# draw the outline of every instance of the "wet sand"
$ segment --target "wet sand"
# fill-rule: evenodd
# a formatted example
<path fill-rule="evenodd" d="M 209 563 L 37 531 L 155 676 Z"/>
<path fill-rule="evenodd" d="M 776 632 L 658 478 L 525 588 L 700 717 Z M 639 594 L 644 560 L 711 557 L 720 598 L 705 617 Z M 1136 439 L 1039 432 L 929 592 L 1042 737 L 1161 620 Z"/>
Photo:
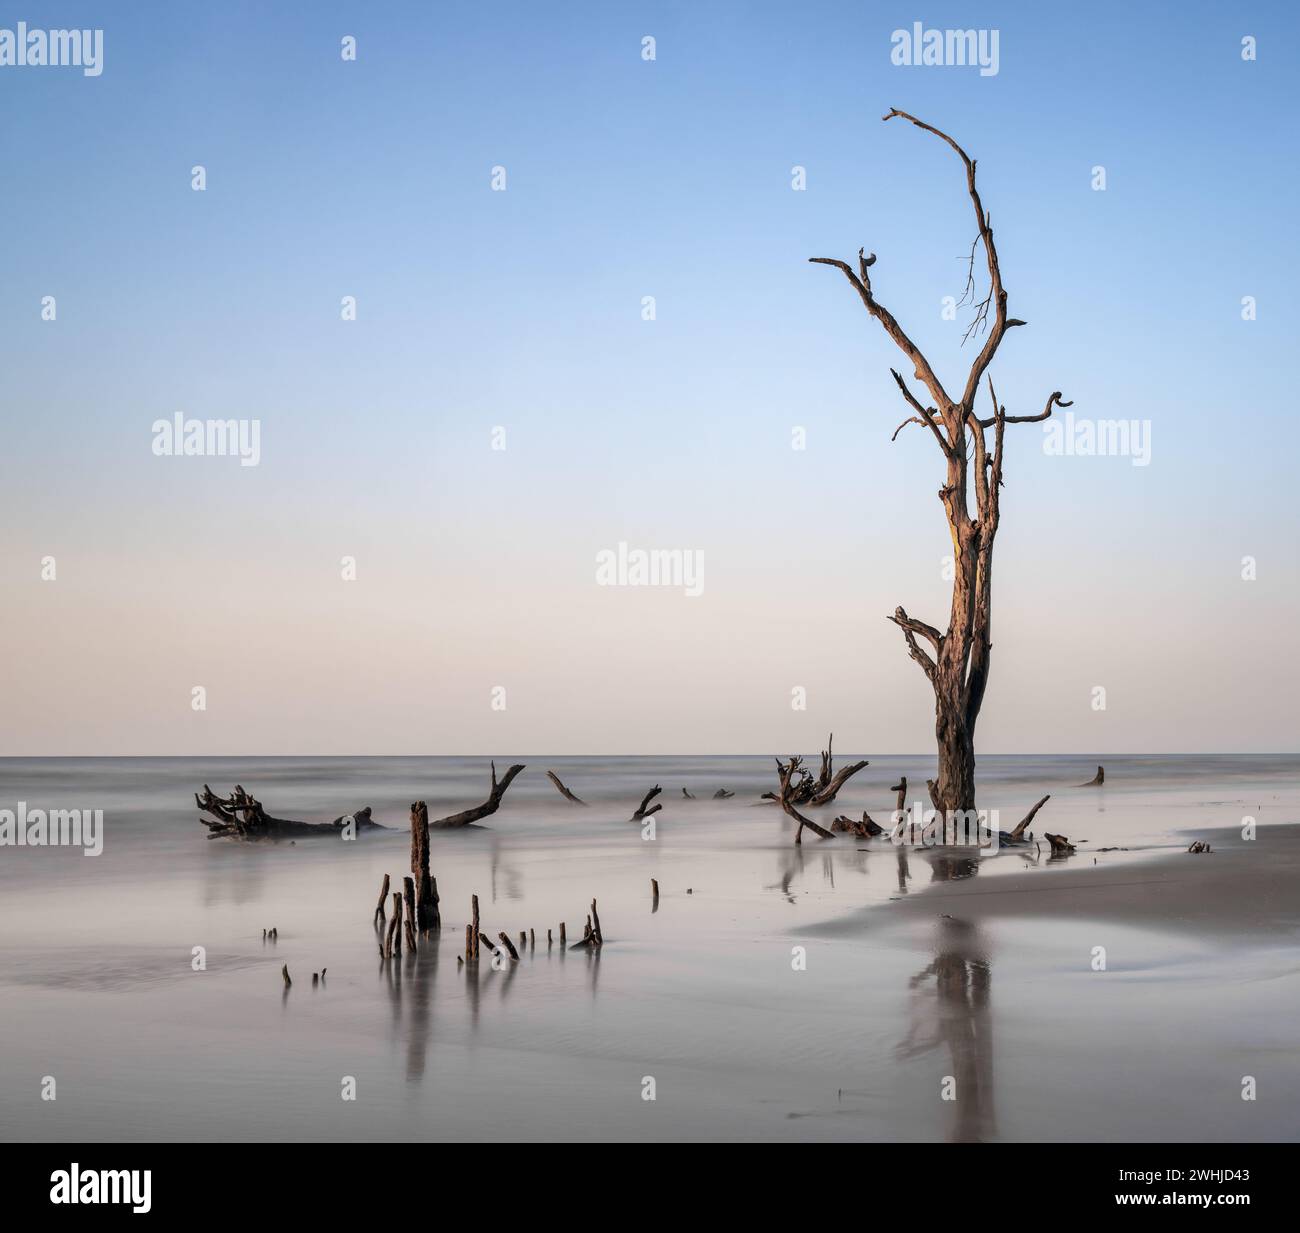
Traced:
<path fill-rule="evenodd" d="M 1244 840 L 1239 828 L 1204 829 L 1184 833 L 1188 846 L 1196 839 L 1210 842 L 1213 852 L 1197 855 L 1180 850 L 1139 853 L 1120 867 L 1109 852 L 1105 864 L 1097 863 L 1084 846 L 1053 869 L 1008 874 L 996 879 L 974 878 L 934 884 L 919 895 L 870 909 L 868 913 L 842 921 L 835 928 L 849 930 L 885 917 L 945 913 L 973 921 L 1049 917 L 1055 920 L 1102 920 L 1207 938 L 1229 934 L 1281 941 L 1300 932 L 1300 824 L 1259 827 L 1253 841 Z"/>

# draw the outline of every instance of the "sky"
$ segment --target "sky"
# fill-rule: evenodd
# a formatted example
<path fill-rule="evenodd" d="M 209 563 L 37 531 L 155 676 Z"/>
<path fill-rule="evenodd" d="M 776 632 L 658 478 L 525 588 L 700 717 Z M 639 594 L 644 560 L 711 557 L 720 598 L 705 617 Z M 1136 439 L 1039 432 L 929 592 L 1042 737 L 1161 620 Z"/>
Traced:
<path fill-rule="evenodd" d="M 1010 413 L 1036 413 L 1059 388 L 1079 421 L 1136 421 L 1150 457 L 1049 454 L 1041 424 L 1010 428 L 995 571 L 993 672 L 976 739 L 980 753 L 1290 751 L 1300 747 L 1300 661 L 1286 650 L 1300 617 L 1291 389 L 1297 254 L 1297 10 L 1290 4 L 501 3 L 0 4 L 0 28 L 102 28 L 103 69 L 0 64 L 0 149 L 8 252 L 0 285 L 0 572 L 4 643 L 0 755 L 431 754 L 814 752 L 919 753 L 933 750 L 933 695 L 887 613 L 947 624 L 941 457 L 923 428 L 890 435 L 907 414 L 889 373 L 903 358 L 836 271 L 806 261 L 875 251 L 874 289 L 955 389 L 975 354 L 944 302 L 961 296 L 975 226 L 957 158 L 931 135 L 882 115 L 897 106 L 949 132 L 975 157 L 1017 328 L 990 370 Z M 999 67 L 892 64 L 893 32 L 996 29 Z M 158 455 L 155 422 L 185 418 L 257 422 L 260 457 Z M 622 544 L 703 560 L 702 589 L 600 584 L 597 556 Z"/>

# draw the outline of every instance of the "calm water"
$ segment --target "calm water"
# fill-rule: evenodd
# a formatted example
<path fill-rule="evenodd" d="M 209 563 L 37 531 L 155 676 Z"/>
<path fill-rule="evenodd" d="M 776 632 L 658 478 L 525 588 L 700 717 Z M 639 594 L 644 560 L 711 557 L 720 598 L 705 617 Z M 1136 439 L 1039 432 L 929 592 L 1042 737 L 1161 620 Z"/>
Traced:
<path fill-rule="evenodd" d="M 1219 940 L 1181 927 L 1135 929 L 1102 922 L 1020 921 L 960 931 L 938 917 L 891 917 L 889 902 L 963 870 L 845 837 L 793 847 L 791 823 L 756 797 L 774 784 L 771 758 L 529 758 L 499 812 L 474 829 L 433 834 L 432 866 L 442 897 L 442 940 L 383 965 L 370 922 L 382 876 L 409 873 L 408 803 L 425 798 L 435 818 L 484 798 L 486 759 L 0 759 L 0 807 L 103 808 L 104 853 L 0 847 L 0 1138 L 756 1138 L 1296 1138 L 1300 1085 L 1294 1024 L 1300 1011 L 1293 936 Z M 1097 758 L 984 758 L 980 799 L 1009 828 L 1043 792 L 1054 793 L 1034 826 L 1088 841 L 1077 861 L 1122 865 L 1186 846 L 1186 829 L 1300 821 L 1300 757 L 1106 758 L 1107 785 L 1084 790 Z M 324 821 L 367 804 L 393 831 L 277 845 L 208 841 L 190 794 L 206 782 L 223 795 L 238 780 L 276 816 Z M 880 758 L 857 776 L 820 820 L 865 809 L 885 823 L 900 773 L 923 791 L 928 758 Z M 505 971 L 459 966 L 471 893 L 479 894 L 486 932 L 536 930 L 538 943 Z M 562 919 L 575 939 L 595 895 L 607 941 L 598 958 L 545 945 Z M 1050 878 L 1062 867 L 1007 851 L 976 864 L 990 888 L 1008 871 Z M 653 842 L 626 819 L 654 782 L 665 788 Z M 1086 962 L 1100 925 L 1113 961 L 1102 978 Z M 567 804 L 544 777 L 553 768 L 589 807 Z M 1242 1074 L 1262 1076 L 1258 1102 L 1239 1099 Z M 45 1075 L 56 1079 L 57 1100 L 40 1099 Z M 355 1078 L 357 1100 L 340 1099 L 343 1077 Z M 206 948 L 206 971 L 192 969 L 193 947 Z M 737 793 L 727 802 L 704 799 L 720 786 Z M 295 983 L 286 996 L 279 972 L 287 962 Z M 964 1098 L 940 1098 L 950 1076 Z M 650 878 L 662 889 L 652 912 Z"/>

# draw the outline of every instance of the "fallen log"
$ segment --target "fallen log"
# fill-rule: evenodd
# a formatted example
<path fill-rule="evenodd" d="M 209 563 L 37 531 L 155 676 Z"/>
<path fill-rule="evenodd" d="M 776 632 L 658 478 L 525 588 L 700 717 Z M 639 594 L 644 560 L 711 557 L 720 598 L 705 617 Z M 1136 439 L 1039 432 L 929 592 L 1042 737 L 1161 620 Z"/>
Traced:
<path fill-rule="evenodd" d="M 630 821 L 639 821 L 657 812 L 662 809 L 662 803 L 657 803 L 649 807 L 649 802 L 663 791 L 659 785 L 655 785 L 651 790 L 647 792 Z"/>
<path fill-rule="evenodd" d="M 370 807 L 366 806 L 349 815 L 344 815 L 329 823 L 312 823 L 278 818 L 267 814 L 261 802 L 237 784 L 229 798 L 218 797 L 206 783 L 202 795 L 194 793 L 197 808 L 211 818 L 200 817 L 199 821 L 209 828 L 209 838 L 267 839 L 274 840 L 339 834 L 346 824 L 352 823 L 356 830 L 387 829 L 372 820 Z"/>
<path fill-rule="evenodd" d="M 547 776 L 563 797 L 573 803 L 585 806 L 587 803 L 572 793 L 563 783 L 553 771 L 547 770 Z"/>
<path fill-rule="evenodd" d="M 1098 765 L 1096 774 L 1093 779 L 1079 786 L 1083 787 L 1090 786 L 1098 786 L 1104 784 L 1104 766 Z"/>
<path fill-rule="evenodd" d="M 497 780 L 494 761 L 491 765 L 491 782 L 489 796 L 482 804 L 453 815 L 430 822 L 430 827 L 441 829 L 455 828 L 468 825 L 496 812 L 506 791 L 515 777 L 526 767 L 521 763 L 510 766 L 501 781 Z"/>

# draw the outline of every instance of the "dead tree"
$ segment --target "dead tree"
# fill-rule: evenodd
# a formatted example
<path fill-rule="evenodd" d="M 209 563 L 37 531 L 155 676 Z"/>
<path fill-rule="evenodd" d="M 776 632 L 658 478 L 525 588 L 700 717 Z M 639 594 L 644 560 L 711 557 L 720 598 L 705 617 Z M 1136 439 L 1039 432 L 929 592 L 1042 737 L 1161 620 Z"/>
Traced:
<path fill-rule="evenodd" d="M 630 821 L 640 821 L 662 809 L 662 803 L 657 803 L 652 806 L 649 805 L 650 801 L 662 791 L 660 785 L 656 785 L 646 793 Z"/>
<path fill-rule="evenodd" d="M 491 784 L 488 798 L 480 805 L 429 823 L 431 828 L 446 829 L 468 825 L 496 812 L 506 791 L 515 777 L 525 768 L 523 764 L 517 764 L 510 766 L 501 781 L 497 780 L 494 761 L 491 765 Z"/>
<path fill-rule="evenodd" d="M 945 142 L 961 160 L 978 231 L 971 253 L 965 297 L 974 303 L 974 316 L 966 336 L 988 333 L 957 397 L 950 395 L 930 363 L 890 311 L 876 299 L 869 271 L 877 257 L 860 249 L 856 272 L 847 262 L 829 258 L 809 259 L 841 270 L 866 309 L 899 348 L 926 390 L 919 398 L 896 369 L 890 373 L 912 414 L 894 432 L 914 423 L 929 431 L 945 460 L 947 478 L 939 491 L 954 546 L 954 575 L 947 632 L 909 615 L 900 605 L 890 619 L 901 628 L 909 654 L 924 672 L 934 691 L 939 772 L 934 793 L 934 805 L 943 812 L 975 808 L 974 732 L 989 679 L 991 647 L 991 571 L 994 543 L 999 524 L 1005 428 L 1010 424 L 1041 422 L 1058 406 L 1069 407 L 1059 391 L 1052 391 L 1039 415 L 1007 415 L 988 379 L 992 413 L 981 418 L 976 411 L 976 397 L 1007 331 L 1026 323 L 1010 316 L 990 220 L 976 188 L 976 164 L 950 136 L 909 114 L 892 108 L 882 119 L 902 118 Z M 989 280 L 988 295 L 975 303 L 975 256 L 982 244 Z M 976 508 L 973 516 L 967 500 L 973 485 Z M 993 429 L 991 447 L 985 433 Z"/>
<path fill-rule="evenodd" d="M 430 847 L 428 811 L 425 801 L 418 801 L 411 804 L 411 869 L 418 890 L 414 910 L 417 930 L 421 935 L 441 928 L 439 901 L 436 884 L 430 873 Z"/>
<path fill-rule="evenodd" d="M 789 763 L 785 764 L 780 788 L 776 799 L 786 813 L 799 823 L 794 842 L 801 845 L 803 828 L 807 827 L 820 837 L 826 839 L 834 838 L 833 833 L 823 828 L 799 812 L 790 798 L 792 780 L 795 774 L 800 771 L 802 760 L 800 756 L 791 756 Z"/>
<path fill-rule="evenodd" d="M 562 795 L 564 797 L 571 802 L 580 805 L 586 805 L 586 802 L 579 798 L 570 791 L 553 771 L 548 770 L 546 773 L 548 778 Z"/>

